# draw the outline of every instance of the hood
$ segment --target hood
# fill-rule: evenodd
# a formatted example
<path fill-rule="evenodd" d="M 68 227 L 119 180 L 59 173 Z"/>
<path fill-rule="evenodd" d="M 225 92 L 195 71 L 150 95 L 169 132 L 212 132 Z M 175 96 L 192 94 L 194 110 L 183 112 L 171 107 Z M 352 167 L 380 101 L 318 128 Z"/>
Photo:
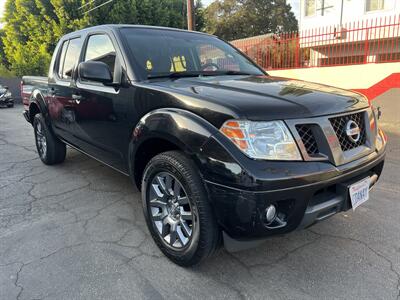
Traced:
<path fill-rule="evenodd" d="M 319 116 L 346 112 L 368 107 L 368 103 L 362 95 L 349 91 L 329 86 L 302 81 L 270 76 L 229 76 L 205 77 L 185 78 L 165 81 L 153 82 L 157 86 L 169 91 L 179 98 L 179 94 L 189 96 L 194 107 L 202 106 L 205 108 L 215 106 L 224 106 L 228 108 L 241 118 L 258 121 L 315 117 Z"/>

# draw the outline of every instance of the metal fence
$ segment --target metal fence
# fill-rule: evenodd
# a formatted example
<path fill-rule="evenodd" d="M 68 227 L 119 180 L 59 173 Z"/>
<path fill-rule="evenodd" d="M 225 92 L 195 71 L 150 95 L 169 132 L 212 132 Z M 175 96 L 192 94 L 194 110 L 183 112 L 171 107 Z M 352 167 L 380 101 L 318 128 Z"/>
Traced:
<path fill-rule="evenodd" d="M 245 39 L 230 42 L 240 49 L 267 70 L 296 68 L 302 68 L 359 64 L 373 63 L 394 62 L 400 61 L 400 15 L 392 16 L 352 22 L 340 25 L 334 25 L 297 32 L 277 34 L 271 34 Z"/>

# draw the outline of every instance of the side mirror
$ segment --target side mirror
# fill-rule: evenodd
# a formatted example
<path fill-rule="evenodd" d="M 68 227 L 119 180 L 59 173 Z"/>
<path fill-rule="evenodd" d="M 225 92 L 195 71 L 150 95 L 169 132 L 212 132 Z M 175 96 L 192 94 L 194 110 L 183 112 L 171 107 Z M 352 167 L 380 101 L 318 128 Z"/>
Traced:
<path fill-rule="evenodd" d="M 110 70 L 108 66 L 108 65 L 103 62 L 97 61 L 89 61 L 85 62 L 79 63 L 78 70 L 79 77 L 86 80 L 100 82 L 104 84 L 112 84 L 113 82 L 113 78 Z"/>

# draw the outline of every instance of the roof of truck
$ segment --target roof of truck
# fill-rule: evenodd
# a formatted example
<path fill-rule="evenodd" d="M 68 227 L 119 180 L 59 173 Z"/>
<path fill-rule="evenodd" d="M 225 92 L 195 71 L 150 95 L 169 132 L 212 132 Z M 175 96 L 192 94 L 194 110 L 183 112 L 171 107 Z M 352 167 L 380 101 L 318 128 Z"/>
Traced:
<path fill-rule="evenodd" d="M 77 31 L 71 32 L 63 36 L 66 37 L 79 33 L 84 33 L 89 32 L 94 30 L 109 29 L 133 28 L 136 28 L 152 30 L 164 30 L 181 32 L 185 32 L 210 36 L 214 36 L 207 33 L 200 32 L 196 31 L 192 31 L 181 29 L 168 27 L 156 26 L 143 25 L 121 24 L 105 24 L 103 25 L 88 27 Z"/>

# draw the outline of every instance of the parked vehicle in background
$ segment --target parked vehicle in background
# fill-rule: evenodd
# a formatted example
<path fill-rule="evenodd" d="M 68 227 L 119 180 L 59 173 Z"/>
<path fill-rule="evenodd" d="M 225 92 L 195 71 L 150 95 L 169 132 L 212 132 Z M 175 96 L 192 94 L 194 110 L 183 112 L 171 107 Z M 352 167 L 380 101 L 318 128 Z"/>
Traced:
<path fill-rule="evenodd" d="M 12 94 L 7 86 L 0 85 L 0 107 L 13 107 L 14 105 L 14 101 L 12 97 Z"/>
<path fill-rule="evenodd" d="M 357 206 L 368 200 L 370 188 L 376 183 L 384 165 L 386 138 L 378 126 L 374 111 L 362 95 L 332 87 L 282 78 L 271 77 L 234 47 L 211 35 L 166 28 L 123 25 L 105 25 L 70 33 L 60 40 L 53 55 L 48 77 L 23 77 L 22 90 L 26 120 L 33 125 L 38 153 L 44 163 L 50 165 L 61 163 L 66 158 L 66 144 L 91 156 L 132 178 L 142 193 L 143 210 L 150 233 L 161 251 L 174 262 L 183 266 L 196 264 L 213 253 L 222 241 L 229 250 L 239 250 L 267 237 L 310 226 L 337 213 Z"/>

